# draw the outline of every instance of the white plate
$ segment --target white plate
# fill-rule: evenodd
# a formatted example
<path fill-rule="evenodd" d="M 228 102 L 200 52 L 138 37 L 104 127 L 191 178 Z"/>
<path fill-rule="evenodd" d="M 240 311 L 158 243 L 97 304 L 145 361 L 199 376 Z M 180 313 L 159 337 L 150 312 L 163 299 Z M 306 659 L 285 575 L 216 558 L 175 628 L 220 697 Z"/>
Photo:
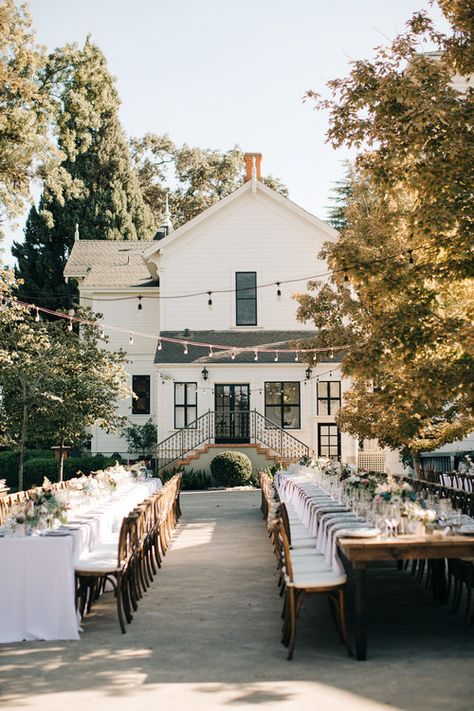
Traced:
<path fill-rule="evenodd" d="M 370 538 L 378 536 L 381 534 L 381 530 L 377 528 L 358 528 L 360 529 L 355 529 L 348 531 L 347 538 Z"/>

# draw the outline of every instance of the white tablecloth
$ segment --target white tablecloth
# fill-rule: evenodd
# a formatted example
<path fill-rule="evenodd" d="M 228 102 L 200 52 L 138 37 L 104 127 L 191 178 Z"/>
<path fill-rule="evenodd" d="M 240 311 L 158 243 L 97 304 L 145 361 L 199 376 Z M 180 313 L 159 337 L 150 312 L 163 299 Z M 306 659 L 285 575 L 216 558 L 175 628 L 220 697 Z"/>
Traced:
<path fill-rule="evenodd" d="M 18 538 L 12 537 L 0 537 L 0 644 L 26 640 L 79 640 L 79 627 L 75 607 L 74 561 L 85 554 L 100 542 L 115 539 L 123 517 L 138 504 L 161 487 L 161 480 L 150 479 L 142 482 L 134 482 L 118 490 L 107 501 L 96 504 L 92 500 L 90 506 L 70 515 L 76 526 L 69 534 L 44 536 L 36 535 Z"/>
<path fill-rule="evenodd" d="M 8 537 L 0 539 L 0 567 L 1 571 L 0 594 L 0 642 L 5 643 L 26 640 L 75 640 L 80 639 L 74 597 L 75 590 L 73 554 L 73 540 L 71 536 L 53 537 L 32 536 L 20 538 Z"/>

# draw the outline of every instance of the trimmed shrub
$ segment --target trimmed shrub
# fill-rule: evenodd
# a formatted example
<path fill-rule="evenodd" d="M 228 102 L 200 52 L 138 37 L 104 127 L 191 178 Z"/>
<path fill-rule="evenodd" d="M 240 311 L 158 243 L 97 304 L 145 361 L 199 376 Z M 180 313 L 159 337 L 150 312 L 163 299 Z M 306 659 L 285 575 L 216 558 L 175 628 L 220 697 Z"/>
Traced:
<path fill-rule="evenodd" d="M 59 476 L 59 462 L 53 458 L 38 457 L 30 459 L 24 463 L 24 490 L 37 486 L 41 486 L 45 476 L 52 481 L 57 481 Z M 16 478 L 15 488 L 18 488 L 18 478 Z"/>
<path fill-rule="evenodd" d="M 7 486 L 13 489 L 17 489 L 18 485 L 18 471 L 19 453 L 9 450 L 0 452 L 0 479 L 6 479 Z M 54 456 L 51 450 L 31 449 L 33 450 L 25 450 L 24 459 L 25 464 L 31 460 L 40 458 L 46 460 L 54 461 Z"/>
<path fill-rule="evenodd" d="M 209 488 L 211 482 L 209 474 L 204 470 L 191 468 L 183 472 L 182 485 L 182 490 L 204 490 Z M 162 471 L 160 475 L 161 480 L 165 483 L 177 473 L 182 472 L 182 469 L 178 468 L 170 468 L 170 469 Z"/>
<path fill-rule="evenodd" d="M 252 474 L 252 464 L 248 456 L 240 452 L 228 451 L 218 455 L 212 460 L 210 465 L 212 474 L 216 482 L 219 486 L 230 487 L 239 486 L 248 484 Z"/>

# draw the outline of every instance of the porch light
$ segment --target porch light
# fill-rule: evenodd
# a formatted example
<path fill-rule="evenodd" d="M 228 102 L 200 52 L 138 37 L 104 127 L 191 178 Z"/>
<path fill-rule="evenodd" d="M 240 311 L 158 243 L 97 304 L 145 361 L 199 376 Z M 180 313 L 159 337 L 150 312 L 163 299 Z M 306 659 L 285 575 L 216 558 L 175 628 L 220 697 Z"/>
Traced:
<path fill-rule="evenodd" d="M 206 381 L 208 380 L 209 372 L 207 368 L 205 367 L 204 367 L 201 372 L 202 377 L 204 381 Z"/>
<path fill-rule="evenodd" d="M 311 377 L 312 373 L 312 368 L 308 366 L 308 367 L 305 371 L 305 376 L 307 381 L 309 381 Z"/>

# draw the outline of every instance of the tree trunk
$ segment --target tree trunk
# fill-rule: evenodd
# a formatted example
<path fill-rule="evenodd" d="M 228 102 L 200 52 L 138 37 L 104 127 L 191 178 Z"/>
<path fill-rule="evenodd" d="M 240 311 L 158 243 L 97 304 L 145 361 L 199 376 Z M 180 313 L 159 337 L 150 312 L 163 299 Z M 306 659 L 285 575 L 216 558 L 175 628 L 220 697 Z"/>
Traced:
<path fill-rule="evenodd" d="M 421 470 L 421 460 L 420 453 L 418 452 L 411 452 L 412 456 L 415 475 L 416 479 L 420 478 Z"/>
<path fill-rule="evenodd" d="M 24 402 L 23 407 L 23 413 L 19 446 L 19 456 L 18 479 L 18 485 L 19 491 L 22 491 L 24 487 L 24 457 L 26 441 L 26 430 L 28 415 L 28 408 L 26 402 Z"/>

